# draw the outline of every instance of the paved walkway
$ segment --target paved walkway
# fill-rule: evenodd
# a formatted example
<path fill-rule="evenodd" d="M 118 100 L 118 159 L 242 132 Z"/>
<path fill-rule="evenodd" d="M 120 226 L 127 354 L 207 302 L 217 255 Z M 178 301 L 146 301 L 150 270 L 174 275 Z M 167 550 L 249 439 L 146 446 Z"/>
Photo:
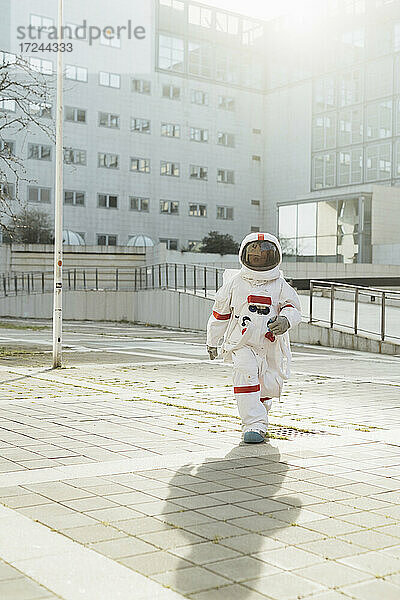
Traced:
<path fill-rule="evenodd" d="M 66 368 L 49 371 L 51 331 L 46 324 L 35 323 L 44 329 L 25 329 L 26 324 L 12 322 L 13 328 L 0 328 L 3 346 L 0 361 L 0 599 L 5 600 L 39 600 L 47 598 L 98 600 L 106 599 L 287 600 L 308 597 L 314 600 L 400 598 L 400 358 L 295 346 L 293 376 L 273 410 L 269 441 L 257 447 L 241 446 L 239 424 L 232 396 L 229 366 L 207 360 L 201 335 L 117 324 L 66 324 Z"/>

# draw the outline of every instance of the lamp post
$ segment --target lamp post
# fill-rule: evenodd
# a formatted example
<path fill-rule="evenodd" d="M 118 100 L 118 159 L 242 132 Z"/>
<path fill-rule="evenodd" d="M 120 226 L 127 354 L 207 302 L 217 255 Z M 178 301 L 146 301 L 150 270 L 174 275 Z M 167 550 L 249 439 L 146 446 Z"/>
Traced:
<path fill-rule="evenodd" d="M 63 68 L 62 51 L 57 52 L 57 88 L 56 119 L 56 159 L 55 182 L 55 225 L 54 260 L 54 287 L 53 310 L 53 368 L 61 367 L 62 355 L 62 267 L 63 263 L 62 244 L 62 211 L 63 181 Z M 59 0 L 58 9 L 58 41 L 61 41 L 63 17 L 63 0 Z"/>

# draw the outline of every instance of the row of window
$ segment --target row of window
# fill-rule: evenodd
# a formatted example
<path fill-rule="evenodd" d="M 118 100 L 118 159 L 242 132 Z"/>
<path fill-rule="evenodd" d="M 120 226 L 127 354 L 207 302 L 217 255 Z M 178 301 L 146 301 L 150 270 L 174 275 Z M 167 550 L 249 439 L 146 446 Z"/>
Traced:
<path fill-rule="evenodd" d="M 114 113 L 102 112 L 98 112 L 98 126 L 113 129 L 120 129 L 120 115 Z M 86 123 L 87 111 L 79 108 L 66 106 L 65 109 L 65 121 L 79 123 Z M 151 134 L 151 121 L 145 118 L 131 117 L 130 128 L 132 132 L 147 134 Z M 177 123 L 162 122 L 160 126 L 160 135 L 164 137 L 177 138 L 181 139 L 181 125 Z M 52 118 L 52 105 L 47 103 L 30 103 L 30 113 L 36 117 Z M 189 127 L 189 140 L 208 143 L 209 139 L 209 130 L 204 128 L 194 127 Z M 217 131 L 216 136 L 216 143 L 221 146 L 230 147 L 235 147 L 235 134 L 223 131 Z M 16 108 L 16 101 L 4 98 L 0 100 L 0 109 L 15 112 Z M 261 132 L 261 130 L 253 129 L 253 133 Z"/>
<path fill-rule="evenodd" d="M 347 109 L 337 112 L 331 112 L 313 117 L 313 150 L 315 151 L 376 140 L 390 137 L 400 134 L 400 98 L 390 98 L 370 103 L 364 107 L 360 106 Z"/>
<path fill-rule="evenodd" d="M 37 160 L 48 161 L 52 160 L 52 147 L 40 144 L 28 144 L 28 158 Z M 87 166 L 87 157 L 86 150 L 74 149 L 66 149 L 64 152 L 64 163 L 83 166 Z M 120 165 L 120 158 L 118 154 L 108 153 L 98 153 L 98 167 L 110 169 L 119 169 Z M 145 174 L 149 174 L 151 170 L 150 165 L 150 158 L 131 157 L 130 162 L 130 171 Z M 179 162 L 165 161 L 160 161 L 160 175 L 165 176 L 180 177 L 181 173 L 181 167 Z M 197 165 L 189 165 L 189 179 L 208 180 L 208 167 Z M 227 169 L 217 169 L 217 183 L 235 184 L 234 171 Z M 8 154 L 13 151 L 13 142 L 6 142 L 0 151 L 7 151 Z"/>
<path fill-rule="evenodd" d="M 186 4 L 187 12 L 186 18 L 189 25 L 194 25 L 206 29 L 212 29 L 222 33 L 235 36 L 239 36 L 243 45 L 251 45 L 264 34 L 264 27 L 262 23 L 258 21 L 254 21 L 248 18 L 220 11 L 216 11 L 209 7 L 205 6 Z M 174 11 L 177 17 L 181 14 L 185 14 L 185 3 L 180 0 L 159 0 L 160 6 L 167 7 Z"/>
<path fill-rule="evenodd" d="M 36 203 L 50 203 L 50 198 L 51 192 L 50 188 L 46 188 L 34 186 L 28 186 L 28 201 Z M 64 193 L 64 204 L 72 206 L 85 206 L 86 199 L 86 195 L 85 191 L 67 190 Z M 129 196 L 129 209 L 138 212 L 149 212 L 150 208 L 150 199 L 146 197 Z M 97 196 L 97 208 L 118 209 L 118 195 L 112 194 L 105 194 L 99 193 Z M 160 200 L 159 209 L 161 214 L 179 215 L 179 201 L 164 200 Z M 188 216 L 199 217 L 207 217 L 207 205 L 199 203 L 189 203 Z M 234 210 L 232 207 L 224 206 L 216 206 L 216 219 L 233 220 Z"/>
<path fill-rule="evenodd" d="M 319 189 L 352 184 L 366 183 L 400 177 L 400 139 L 396 139 L 394 146 L 391 142 L 369 145 L 365 147 L 357 147 L 335 152 L 327 152 L 313 156 L 312 189 Z"/>

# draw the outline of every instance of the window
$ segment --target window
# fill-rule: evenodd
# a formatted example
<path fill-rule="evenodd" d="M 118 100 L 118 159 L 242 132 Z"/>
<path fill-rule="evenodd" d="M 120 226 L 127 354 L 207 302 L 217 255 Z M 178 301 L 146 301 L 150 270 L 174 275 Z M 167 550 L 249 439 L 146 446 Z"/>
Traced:
<path fill-rule="evenodd" d="M 100 127 L 114 128 L 118 129 L 120 126 L 120 116 L 116 114 L 103 112 L 99 112 L 99 120 L 98 122 Z"/>
<path fill-rule="evenodd" d="M 338 179 L 338 185 L 347 185 L 362 182 L 363 174 L 363 153 L 362 148 L 358 148 L 339 152 Z"/>
<path fill-rule="evenodd" d="M 10 157 L 10 156 L 15 154 L 15 142 L 6 140 L 1 140 L 0 138 L 0 156 L 5 157 Z"/>
<path fill-rule="evenodd" d="M 140 212 L 149 212 L 149 198 L 137 197 L 130 197 L 130 210 L 132 210 Z"/>
<path fill-rule="evenodd" d="M 175 100 L 179 100 L 180 98 L 181 92 L 181 88 L 171 84 L 169 85 L 163 85 L 162 90 L 162 97 L 167 98 Z"/>
<path fill-rule="evenodd" d="M 30 25 L 35 28 L 37 29 L 41 27 L 46 28 L 46 29 L 53 26 L 54 22 L 52 18 L 47 17 L 39 15 L 31 14 L 30 17 Z"/>
<path fill-rule="evenodd" d="M 234 184 L 234 170 L 218 169 L 217 172 L 217 182 L 222 183 L 230 184 Z"/>
<path fill-rule="evenodd" d="M 217 31 L 219 31 L 230 34 L 234 35 L 238 34 L 239 23 L 239 19 L 235 16 L 228 13 L 216 12 L 216 27 Z"/>
<path fill-rule="evenodd" d="M 334 75 L 327 75 L 314 81 L 313 98 L 314 110 L 318 112 L 332 109 L 336 107 L 336 81 Z"/>
<path fill-rule="evenodd" d="M 207 217 L 207 206 L 203 204 L 189 204 L 189 216 L 202 217 Z"/>
<path fill-rule="evenodd" d="M 208 105 L 208 93 L 205 92 L 201 90 L 197 90 L 193 89 L 191 91 L 191 103 L 199 105 Z"/>
<path fill-rule="evenodd" d="M 9 67 L 11 65 L 16 63 L 16 55 L 12 53 L 4 52 L 0 51 L 0 65 Z"/>
<path fill-rule="evenodd" d="M 184 11 L 184 3 L 180 0 L 158 0 L 160 1 L 160 5 L 163 5 L 172 9 L 180 11 Z"/>
<path fill-rule="evenodd" d="M 214 51 L 212 46 L 209 42 L 203 41 L 194 42 L 189 40 L 188 45 L 188 69 L 189 73 L 197 76 L 210 78 L 212 75 L 214 61 L 213 60 Z"/>
<path fill-rule="evenodd" d="M 28 144 L 28 158 L 38 160 L 44 160 L 51 161 L 51 147 L 46 145 L 34 144 Z"/>
<path fill-rule="evenodd" d="M 217 219 L 229 220 L 233 220 L 233 210 L 235 210 L 231 207 L 223 206 L 217 206 Z"/>
<path fill-rule="evenodd" d="M 131 121 L 131 131 L 148 134 L 150 134 L 150 120 L 141 118 L 132 118 Z"/>
<path fill-rule="evenodd" d="M 234 111 L 235 109 L 235 99 L 231 97 L 225 96 L 220 96 L 222 95 L 218 96 L 218 108 L 225 110 Z"/>
<path fill-rule="evenodd" d="M 339 112 L 338 131 L 338 145 L 343 146 L 362 142 L 363 138 L 363 114 L 361 108 L 352 108 L 354 109 L 349 109 Z"/>
<path fill-rule="evenodd" d="M 160 213 L 177 215 L 179 212 L 179 202 L 177 201 L 160 200 Z"/>
<path fill-rule="evenodd" d="M 375 139 L 391 137 L 392 135 L 392 100 L 383 100 L 377 103 L 368 104 L 366 110 L 366 141 Z"/>
<path fill-rule="evenodd" d="M 45 188 L 33 186 L 28 186 L 28 202 L 41 203 L 50 203 L 50 188 Z"/>
<path fill-rule="evenodd" d="M 29 60 L 29 64 L 32 70 L 39 72 L 46 75 L 52 75 L 53 71 L 53 65 L 52 61 L 46 60 L 39 58 L 30 58 Z"/>
<path fill-rule="evenodd" d="M 84 123 L 86 123 L 86 110 L 73 107 L 65 107 L 65 120 L 69 122 Z"/>
<path fill-rule="evenodd" d="M 100 43 L 103 45 L 116 48 L 120 48 L 121 46 L 121 40 L 120 38 L 115 36 L 113 37 L 109 37 L 104 35 L 104 30 L 100 38 Z"/>
<path fill-rule="evenodd" d="M 0 110 L 15 112 L 16 110 L 16 104 L 15 100 L 10 99 L 6 98 L 1 98 L 0 101 Z"/>
<path fill-rule="evenodd" d="M 250 231 L 253 232 L 258 232 L 260 231 L 260 227 L 258 226 L 251 226 L 251 227 Z"/>
<path fill-rule="evenodd" d="M 362 98 L 362 87 L 363 83 L 362 72 L 359 70 L 353 70 L 339 75 L 338 83 L 339 97 L 339 102 L 342 107 L 360 103 Z"/>
<path fill-rule="evenodd" d="M 150 173 L 150 159 L 144 158 L 131 158 L 131 163 L 130 170 L 135 172 L 146 173 Z"/>
<path fill-rule="evenodd" d="M 104 246 L 116 246 L 117 244 L 117 235 L 111 234 L 97 234 L 97 245 Z"/>
<path fill-rule="evenodd" d="M 0 198 L 4 199 L 9 200 L 13 199 L 15 194 L 14 185 L 9 183 L 2 182 L 1 184 L 0 182 Z"/>
<path fill-rule="evenodd" d="M 206 129 L 190 127 L 190 139 L 191 141 L 204 142 L 208 142 L 208 130 Z"/>
<path fill-rule="evenodd" d="M 314 157 L 313 162 L 313 189 L 319 189 L 328 187 L 332 187 L 335 185 L 336 165 L 335 166 L 336 157 L 335 153 L 326 153 Z"/>
<path fill-rule="evenodd" d="M 257 162 L 261 162 L 261 156 L 259 155 L 252 155 L 252 161 Z"/>
<path fill-rule="evenodd" d="M 175 37 L 163 35 L 159 35 L 159 68 L 165 70 L 183 72 L 184 68 L 184 43 L 183 39 Z"/>
<path fill-rule="evenodd" d="M 313 138 L 313 150 L 317 151 L 333 147 L 336 145 L 336 113 L 331 113 L 327 115 L 318 115 L 313 118 L 313 128 L 312 132 Z"/>
<path fill-rule="evenodd" d="M 366 153 L 366 181 L 382 180 L 391 178 L 391 143 L 385 143 L 383 144 L 376 144 L 367 146 Z"/>
<path fill-rule="evenodd" d="M 116 195 L 104 194 L 98 194 L 98 208 L 117 209 L 118 207 L 118 196 Z"/>
<path fill-rule="evenodd" d="M 87 68 L 73 65 L 66 65 L 65 70 L 65 79 L 75 80 L 81 82 L 88 82 L 88 72 Z"/>
<path fill-rule="evenodd" d="M 260 201 L 258 200 L 252 199 L 251 201 L 251 205 L 256 206 L 260 206 Z"/>
<path fill-rule="evenodd" d="M 252 131 L 253 134 L 261 134 L 261 129 L 257 128 L 253 128 Z"/>
<path fill-rule="evenodd" d="M 234 147 L 235 145 L 235 138 L 234 134 L 232 134 L 224 132 L 217 132 L 217 143 L 218 145 L 222 145 L 228 147 Z"/>
<path fill-rule="evenodd" d="M 146 94 L 150 94 L 151 92 L 151 83 L 149 80 L 137 79 L 132 79 L 131 84 L 132 91 L 137 93 Z"/>
<path fill-rule="evenodd" d="M 119 167 L 119 155 L 115 154 L 107 153 L 98 153 L 98 167 L 112 169 L 118 169 Z"/>
<path fill-rule="evenodd" d="M 180 175 L 180 163 L 176 163 L 167 161 L 161 161 L 160 166 L 160 174 L 164 176 L 170 176 L 179 177 Z"/>
<path fill-rule="evenodd" d="M 166 244 L 167 249 L 170 250 L 177 250 L 178 248 L 178 240 L 176 239 L 171 239 L 159 238 L 159 242 L 162 243 Z"/>
<path fill-rule="evenodd" d="M 188 16 L 188 20 L 190 24 L 192 24 L 207 28 L 211 28 L 212 24 L 212 13 L 211 9 L 201 6 L 189 5 Z"/>
<path fill-rule="evenodd" d="M 64 162 L 67 164 L 72 164 L 77 165 L 86 166 L 86 150 L 72 149 L 64 149 Z"/>
<path fill-rule="evenodd" d="M 81 191 L 65 191 L 64 194 L 64 204 L 67 205 L 80 206 L 84 206 L 85 204 L 85 192 Z"/>
<path fill-rule="evenodd" d="M 205 167 L 197 165 L 190 165 L 190 175 L 189 175 L 191 179 L 206 180 L 208 179 L 208 167 Z"/>
<path fill-rule="evenodd" d="M 180 138 L 180 126 L 179 124 L 167 123 L 161 123 L 161 136 L 169 137 Z"/>
<path fill-rule="evenodd" d="M 120 88 L 120 75 L 118 74 L 107 72 L 100 71 L 99 74 L 99 85 L 109 87 L 116 88 Z"/>
<path fill-rule="evenodd" d="M 52 106 L 51 104 L 41 103 L 30 103 L 29 107 L 30 113 L 36 117 L 52 118 Z"/>

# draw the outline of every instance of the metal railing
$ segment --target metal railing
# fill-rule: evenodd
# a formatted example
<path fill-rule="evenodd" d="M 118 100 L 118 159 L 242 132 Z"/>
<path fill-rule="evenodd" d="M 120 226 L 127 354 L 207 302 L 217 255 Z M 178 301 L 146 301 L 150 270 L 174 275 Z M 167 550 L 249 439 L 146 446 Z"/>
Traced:
<path fill-rule="evenodd" d="M 217 290 L 222 284 L 222 275 L 225 269 L 201 265 L 173 264 L 162 263 L 151 266 L 110 268 L 64 268 L 63 273 L 63 290 L 90 290 L 94 291 L 115 290 L 135 291 L 150 289 L 169 289 L 191 293 L 208 298 L 213 298 Z M 53 271 L 36 271 L 34 272 L 16 272 L 0 274 L 0 297 L 15 296 L 23 294 L 32 294 L 52 292 L 54 284 L 53 277 Z"/>
<path fill-rule="evenodd" d="M 400 291 L 366 287 L 334 282 L 317 280 L 310 280 L 309 310 L 309 323 L 328 323 L 330 328 L 340 327 L 351 330 L 354 334 L 363 333 L 377 336 L 382 341 L 389 339 L 400 340 Z M 321 302 L 317 311 L 323 315 L 316 317 L 316 304 L 318 296 L 329 300 L 329 309 L 327 302 Z M 376 328 L 371 329 L 371 325 L 365 325 L 375 320 Z M 393 322 L 388 333 L 388 318 Z M 363 311 L 362 320 L 360 316 L 360 307 Z M 336 313 L 340 313 L 339 318 Z"/>

